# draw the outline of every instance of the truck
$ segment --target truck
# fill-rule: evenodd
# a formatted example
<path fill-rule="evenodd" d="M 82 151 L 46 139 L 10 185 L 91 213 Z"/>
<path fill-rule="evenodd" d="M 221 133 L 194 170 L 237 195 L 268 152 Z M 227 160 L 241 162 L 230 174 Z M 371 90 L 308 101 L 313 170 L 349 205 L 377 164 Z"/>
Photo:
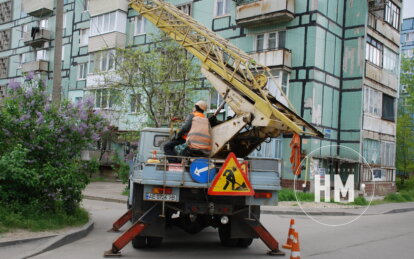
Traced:
<path fill-rule="evenodd" d="M 223 246 L 238 247 L 248 247 L 255 238 L 260 238 L 269 248 L 272 255 L 283 255 L 276 240 L 260 222 L 260 205 L 277 205 L 281 169 L 280 160 L 252 158 L 248 155 L 267 140 L 282 135 L 293 135 L 296 141 L 300 135 L 323 137 L 321 132 L 296 114 L 292 106 L 288 107 L 271 95 L 266 86 L 271 71 L 266 66 L 259 64 L 243 51 L 178 9 L 170 3 L 160 0 L 131 0 L 130 6 L 189 52 L 200 60 L 203 74 L 222 97 L 224 101 L 216 111 L 220 111 L 225 104 L 234 112 L 233 116 L 223 121 L 212 118 L 212 149 L 210 157 L 180 157 L 182 163 L 176 164 L 169 163 L 163 152 L 163 145 L 171 138 L 171 130 L 167 128 L 146 128 L 141 131 L 139 149 L 130 174 L 130 195 L 128 201 L 128 211 L 113 224 L 112 230 L 119 230 L 129 219 L 133 225 L 114 241 L 112 249 L 105 252 L 104 256 L 119 256 L 122 248 L 131 241 L 134 248 L 161 247 L 166 227 L 177 226 L 189 233 L 196 234 L 207 227 L 217 228 L 220 241 Z M 300 143 L 295 141 L 291 159 L 294 163 L 293 170 L 299 169 L 300 153 Z M 231 188 L 222 184 L 230 179 L 225 176 L 227 169 L 238 175 L 233 181 Z M 198 178 L 203 174 L 203 179 Z"/>

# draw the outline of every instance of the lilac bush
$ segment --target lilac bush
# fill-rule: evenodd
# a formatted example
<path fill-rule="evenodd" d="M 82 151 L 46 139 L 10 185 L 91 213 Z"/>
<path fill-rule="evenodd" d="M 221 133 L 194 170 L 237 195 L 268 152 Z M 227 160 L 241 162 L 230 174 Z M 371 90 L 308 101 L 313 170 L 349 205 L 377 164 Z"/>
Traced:
<path fill-rule="evenodd" d="M 80 152 L 98 140 L 107 127 L 108 123 L 100 114 L 93 111 L 93 100 L 87 98 L 82 102 L 75 105 L 67 101 L 62 103 L 59 108 L 49 103 L 45 87 L 41 81 L 34 81 L 32 76 L 28 75 L 23 85 L 16 82 L 9 82 L 9 97 L 4 101 L 4 105 L 0 109 L 0 206 L 4 205 L 17 207 L 26 206 L 40 210 L 55 210 L 57 206 L 63 205 L 64 209 L 69 212 L 77 207 L 81 199 L 81 192 L 85 187 L 88 181 L 87 176 L 81 171 Z"/>

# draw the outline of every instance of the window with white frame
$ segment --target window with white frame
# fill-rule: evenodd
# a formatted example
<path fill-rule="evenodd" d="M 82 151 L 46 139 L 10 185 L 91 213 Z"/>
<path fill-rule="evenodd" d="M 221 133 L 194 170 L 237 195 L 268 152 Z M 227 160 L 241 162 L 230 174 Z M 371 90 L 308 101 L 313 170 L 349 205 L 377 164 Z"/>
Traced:
<path fill-rule="evenodd" d="M 384 47 L 383 62 L 383 68 L 387 70 L 396 74 L 397 74 L 398 70 L 398 56 L 397 54 L 386 47 Z"/>
<path fill-rule="evenodd" d="M 81 102 L 83 98 L 84 97 L 75 97 L 75 104 L 77 104 Z"/>
<path fill-rule="evenodd" d="M 285 40 L 286 32 L 284 31 L 279 31 L 275 32 L 271 32 L 259 34 L 256 35 L 255 47 L 255 51 L 258 52 L 269 50 L 273 50 L 283 48 L 285 47 Z"/>
<path fill-rule="evenodd" d="M 214 12 L 215 16 L 221 16 L 226 15 L 230 13 L 230 9 L 232 2 L 231 0 L 215 0 Z"/>
<path fill-rule="evenodd" d="M 283 142 L 281 137 L 276 139 L 272 139 L 269 143 L 263 142 L 258 149 L 254 150 L 250 155 L 249 153 L 249 157 L 268 158 L 277 159 L 281 159 L 282 157 L 282 146 Z"/>
<path fill-rule="evenodd" d="M 363 144 L 363 156 L 368 164 L 380 164 L 380 158 L 381 160 L 380 154 L 380 150 L 381 146 L 379 141 L 372 139 L 364 139 Z"/>
<path fill-rule="evenodd" d="M 379 42 L 370 36 L 368 34 L 367 38 L 366 49 L 366 60 L 378 66 L 382 67 L 383 45 Z"/>
<path fill-rule="evenodd" d="M 20 32 L 21 34 L 20 35 L 23 40 L 23 38 L 25 33 L 27 33 L 28 29 L 28 28 L 27 24 L 23 24 L 25 25 L 21 25 Z"/>
<path fill-rule="evenodd" d="M 115 70 L 116 60 L 115 56 L 116 54 L 115 50 L 110 50 L 108 51 L 103 51 L 92 53 L 90 54 L 89 59 L 89 73 L 101 72 Z"/>
<path fill-rule="evenodd" d="M 89 10 L 90 2 L 90 0 L 84 0 L 84 10 L 87 11 Z"/>
<path fill-rule="evenodd" d="M 44 50 L 38 50 L 36 53 L 36 60 L 38 61 L 43 60 L 47 61 L 48 59 L 48 55 L 47 50 L 43 49 Z"/>
<path fill-rule="evenodd" d="M 146 20 L 142 15 L 138 15 L 135 19 L 135 29 L 134 33 L 135 37 L 137 35 L 145 34 L 146 32 Z"/>
<path fill-rule="evenodd" d="M 178 9 L 190 16 L 191 16 L 192 12 L 192 3 L 185 3 L 187 4 L 182 4 L 177 6 Z"/>
<path fill-rule="evenodd" d="M 395 143 L 391 142 L 387 142 L 383 141 L 382 143 L 381 141 L 381 164 L 385 166 L 394 167 L 395 165 Z"/>
<path fill-rule="evenodd" d="M 280 100 L 284 100 L 283 95 L 280 90 L 282 90 L 286 96 L 288 94 L 289 74 L 288 72 L 283 70 L 277 69 L 273 69 L 269 71 L 272 76 L 268 78 L 267 89 L 269 90 L 270 94 Z"/>
<path fill-rule="evenodd" d="M 213 88 L 210 94 L 210 109 L 215 111 L 220 105 L 222 103 L 223 99 L 222 96 L 215 90 Z"/>
<path fill-rule="evenodd" d="M 106 88 L 102 89 L 93 90 L 93 95 L 95 98 L 95 108 L 106 109 L 111 109 L 115 107 L 115 104 L 119 95 L 117 90 L 110 89 Z"/>
<path fill-rule="evenodd" d="M 88 71 L 87 66 L 89 65 L 86 63 L 82 63 L 78 64 L 78 80 L 86 80 Z"/>
<path fill-rule="evenodd" d="M 405 34 L 405 42 L 409 42 L 414 41 L 414 32 L 409 32 Z"/>
<path fill-rule="evenodd" d="M 63 28 L 66 28 L 67 26 L 67 13 L 64 13 L 63 16 Z"/>
<path fill-rule="evenodd" d="M 387 1 L 387 3 L 385 9 L 385 15 L 384 20 L 388 23 L 393 27 L 398 30 L 399 29 L 400 17 L 400 8 L 397 6 L 391 1 Z"/>
<path fill-rule="evenodd" d="M 402 51 L 404 56 L 409 57 L 410 57 L 410 58 L 414 56 L 414 49 L 407 49 Z"/>
<path fill-rule="evenodd" d="M 89 35 L 90 32 L 89 28 L 87 29 L 81 29 L 80 32 L 80 46 L 84 46 L 88 45 Z"/>
<path fill-rule="evenodd" d="M 378 91 L 368 87 L 367 86 L 364 90 L 364 112 L 372 115 L 381 116 L 382 114 L 382 93 Z"/>
<path fill-rule="evenodd" d="M 61 60 L 64 61 L 65 60 L 65 56 L 66 48 L 67 45 L 63 45 L 62 48 Z"/>
<path fill-rule="evenodd" d="M 42 19 L 44 20 L 40 20 L 39 23 L 39 27 L 42 29 L 48 29 L 48 19 Z"/>
<path fill-rule="evenodd" d="M 125 33 L 125 31 L 126 13 L 120 11 L 116 11 L 114 12 L 108 13 L 97 16 L 91 18 L 90 26 L 91 30 L 90 32 L 90 36 L 94 36 L 98 35 L 115 31 L 117 31 Z"/>
<path fill-rule="evenodd" d="M 19 68 L 21 68 L 22 64 L 26 63 L 26 53 L 23 53 L 19 55 Z"/>
<path fill-rule="evenodd" d="M 141 99 L 141 95 L 139 94 L 130 94 L 130 112 L 132 113 L 136 113 L 140 111 Z"/>

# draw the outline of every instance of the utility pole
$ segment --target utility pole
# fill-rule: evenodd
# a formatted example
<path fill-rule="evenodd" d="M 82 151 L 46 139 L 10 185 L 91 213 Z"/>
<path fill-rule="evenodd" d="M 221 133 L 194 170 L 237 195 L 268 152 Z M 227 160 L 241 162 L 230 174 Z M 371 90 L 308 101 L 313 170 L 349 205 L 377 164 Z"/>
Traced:
<path fill-rule="evenodd" d="M 56 16 L 55 37 L 54 60 L 53 82 L 52 97 L 52 103 L 56 105 L 60 105 L 61 99 L 61 94 L 62 88 L 61 84 L 62 56 L 62 45 L 63 23 L 63 12 L 64 0 L 56 0 Z"/>

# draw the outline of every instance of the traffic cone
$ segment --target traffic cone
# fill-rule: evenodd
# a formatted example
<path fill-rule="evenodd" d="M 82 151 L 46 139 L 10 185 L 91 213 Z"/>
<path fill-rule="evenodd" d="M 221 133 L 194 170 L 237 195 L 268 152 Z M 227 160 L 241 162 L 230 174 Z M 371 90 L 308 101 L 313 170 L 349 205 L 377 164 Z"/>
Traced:
<path fill-rule="evenodd" d="M 295 231 L 295 225 L 294 227 L 295 222 L 294 219 L 291 219 L 290 221 L 290 225 L 288 233 L 288 235 L 287 239 L 286 244 L 285 243 L 282 247 L 286 249 L 291 249 L 292 247 L 292 241 L 294 236 L 293 235 Z"/>
<path fill-rule="evenodd" d="M 300 247 L 299 243 L 298 232 L 294 232 L 294 237 L 292 241 L 292 246 L 290 259 L 300 259 Z"/>

